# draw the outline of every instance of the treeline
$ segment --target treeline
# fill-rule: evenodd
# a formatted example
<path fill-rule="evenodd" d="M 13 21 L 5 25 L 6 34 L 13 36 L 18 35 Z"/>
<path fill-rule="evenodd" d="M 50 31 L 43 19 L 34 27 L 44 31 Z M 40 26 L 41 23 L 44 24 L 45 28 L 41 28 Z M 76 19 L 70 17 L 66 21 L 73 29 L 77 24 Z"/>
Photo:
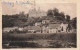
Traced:
<path fill-rule="evenodd" d="M 24 12 L 20 12 L 19 14 L 11 15 L 2 15 L 2 25 L 3 29 L 5 27 L 11 27 L 15 26 L 22 27 L 28 26 L 31 25 L 29 26 L 34 25 L 35 22 L 39 22 L 43 20 L 39 18 L 41 17 L 35 17 L 37 18 L 33 17 L 29 17 L 29 15 L 28 14 L 24 14 Z"/>
<path fill-rule="evenodd" d="M 65 15 L 65 13 L 63 12 L 58 12 L 60 11 L 56 8 L 52 9 L 51 9 L 47 11 L 47 16 L 49 16 L 49 18 L 52 17 L 56 19 L 57 20 L 59 20 L 59 22 L 68 23 L 70 25 L 68 26 L 74 29 L 78 28 L 77 27 L 77 18 L 76 17 L 72 19 L 70 19 L 70 15 Z"/>
<path fill-rule="evenodd" d="M 70 16 L 69 15 L 65 15 L 64 12 L 59 12 L 59 10 L 56 8 L 52 10 L 49 10 L 47 11 L 47 16 L 44 16 L 40 18 L 40 17 L 29 17 L 29 14 L 26 14 L 24 12 L 21 12 L 19 14 L 15 14 L 15 15 L 2 15 L 2 26 L 4 28 L 4 27 L 13 27 L 13 26 L 18 26 L 18 27 L 25 27 L 25 26 L 34 25 L 35 22 L 41 22 L 43 20 L 47 19 L 50 20 L 50 22 L 55 22 L 58 23 L 58 22 L 64 22 L 64 23 L 67 23 L 70 24 L 74 28 L 76 29 L 76 27 L 77 25 L 76 25 L 76 17 L 71 20 L 70 20 Z M 57 20 L 58 22 L 56 22 Z"/>
<path fill-rule="evenodd" d="M 69 15 L 65 15 L 65 13 L 63 12 L 58 12 L 60 11 L 56 8 L 52 10 L 50 9 L 49 11 L 48 9 L 47 16 L 51 17 L 55 17 L 57 20 L 69 22 L 70 20 L 70 16 Z"/>

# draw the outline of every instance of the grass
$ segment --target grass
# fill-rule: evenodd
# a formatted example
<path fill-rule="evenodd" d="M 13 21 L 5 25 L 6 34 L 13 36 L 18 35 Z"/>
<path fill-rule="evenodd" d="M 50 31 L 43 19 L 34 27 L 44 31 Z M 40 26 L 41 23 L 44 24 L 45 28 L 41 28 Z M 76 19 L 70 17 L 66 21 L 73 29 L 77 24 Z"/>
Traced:
<path fill-rule="evenodd" d="M 69 44 L 70 46 L 73 45 L 71 43 L 74 43 L 74 46 L 76 47 L 76 41 L 78 40 L 76 39 L 77 37 L 76 37 L 76 33 L 59 33 L 57 34 L 57 33 L 54 33 L 54 34 L 36 34 L 34 33 L 34 34 L 5 34 L 4 32 L 2 37 L 2 40 L 3 40 L 3 45 L 6 42 L 12 41 L 10 42 L 11 45 L 13 45 L 13 44 L 18 44 L 19 47 L 32 47 L 32 48 L 39 47 L 39 48 L 46 47 L 48 48 L 49 47 L 49 48 L 52 47 L 52 48 L 60 48 L 60 47 L 64 47 L 67 46 L 68 47 Z M 30 41 L 29 43 L 28 41 Z M 35 42 L 34 42 L 35 41 Z M 69 43 L 70 43 L 70 44 Z M 25 44 L 25 45 L 24 45 Z M 51 45 L 51 46 L 50 46 Z"/>

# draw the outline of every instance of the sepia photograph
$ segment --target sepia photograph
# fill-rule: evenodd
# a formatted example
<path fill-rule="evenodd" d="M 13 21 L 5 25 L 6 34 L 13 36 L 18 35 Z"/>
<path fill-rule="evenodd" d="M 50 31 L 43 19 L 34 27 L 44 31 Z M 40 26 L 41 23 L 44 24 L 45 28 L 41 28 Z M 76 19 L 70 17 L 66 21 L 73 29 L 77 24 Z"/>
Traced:
<path fill-rule="evenodd" d="M 4 0 L 3 2 L 2 0 L 2 48 L 5 49 L 20 48 L 77 48 L 77 11 L 76 13 L 77 9 L 77 5 L 74 3 L 49 3 L 51 2 L 47 3 L 46 2 L 42 3 L 37 0 L 33 0 L 19 1 L 12 2 Z"/>

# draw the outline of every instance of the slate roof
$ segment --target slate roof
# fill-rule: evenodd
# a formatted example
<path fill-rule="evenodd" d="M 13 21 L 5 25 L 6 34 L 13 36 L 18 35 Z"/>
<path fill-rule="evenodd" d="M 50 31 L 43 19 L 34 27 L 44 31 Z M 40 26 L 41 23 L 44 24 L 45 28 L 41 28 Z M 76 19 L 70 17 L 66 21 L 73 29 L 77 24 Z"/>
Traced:
<path fill-rule="evenodd" d="M 49 24 L 49 28 L 56 29 L 57 28 L 62 24 Z"/>

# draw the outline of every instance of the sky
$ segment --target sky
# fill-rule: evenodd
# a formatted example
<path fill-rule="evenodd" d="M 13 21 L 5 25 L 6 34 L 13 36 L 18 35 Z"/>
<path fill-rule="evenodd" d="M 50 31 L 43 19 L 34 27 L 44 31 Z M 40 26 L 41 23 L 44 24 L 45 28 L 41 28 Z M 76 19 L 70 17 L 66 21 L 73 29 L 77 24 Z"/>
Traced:
<path fill-rule="evenodd" d="M 70 15 L 71 19 L 78 16 L 76 16 L 76 10 L 77 12 L 76 8 L 77 10 L 76 5 L 75 3 L 60 3 L 46 2 L 41 2 L 43 1 L 39 2 L 41 1 L 36 1 L 36 7 L 35 5 L 36 9 L 40 8 L 42 10 L 47 11 L 47 10 L 56 8 L 59 9 L 59 12 L 64 12 L 66 16 L 67 15 Z M 12 5 L 6 4 L 2 4 L 2 14 L 4 15 L 9 14 L 7 15 L 17 14 L 23 11 L 26 13 L 28 13 L 29 10 L 33 8 L 33 5 L 29 4 L 25 4 L 23 5 L 19 4 L 15 4 L 13 8 Z"/>

